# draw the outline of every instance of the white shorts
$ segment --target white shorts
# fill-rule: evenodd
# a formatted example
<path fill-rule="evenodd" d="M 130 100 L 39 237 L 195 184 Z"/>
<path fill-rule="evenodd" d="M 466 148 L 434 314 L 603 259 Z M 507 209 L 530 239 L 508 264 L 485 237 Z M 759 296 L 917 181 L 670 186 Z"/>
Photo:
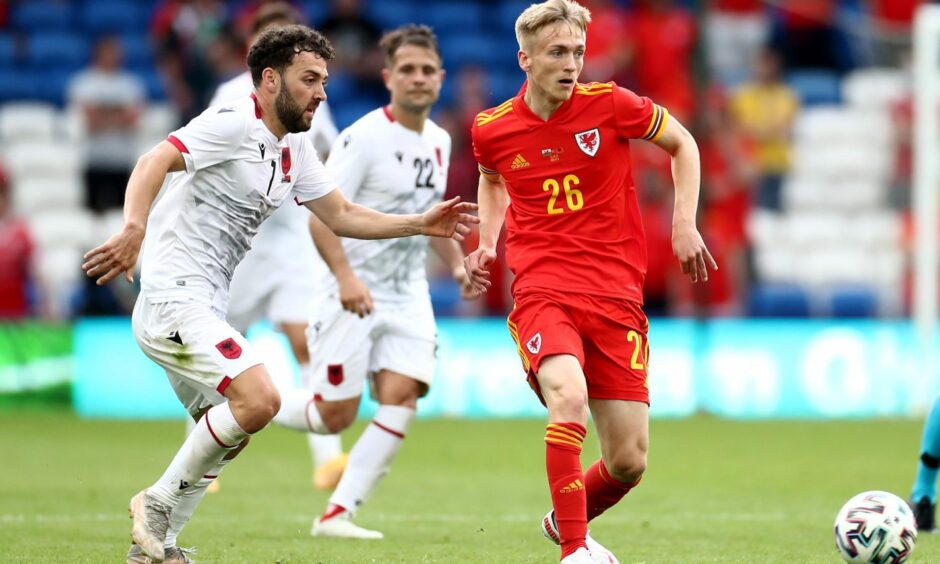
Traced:
<path fill-rule="evenodd" d="M 309 310 L 308 305 L 315 290 L 315 283 L 312 271 L 299 256 L 296 260 L 284 259 L 278 260 L 277 256 L 249 252 L 242 263 L 236 269 L 230 286 L 227 319 L 232 326 L 243 332 L 262 319 L 266 319 L 275 324 L 292 323 L 306 324 Z"/>
<path fill-rule="evenodd" d="M 249 368 L 262 363 L 248 341 L 237 331 L 224 321 L 221 313 L 207 305 L 194 302 L 152 302 L 141 294 L 136 303 L 132 319 L 134 335 L 143 352 L 164 369 L 179 400 L 190 414 L 195 416 L 200 410 L 225 402 L 223 393 L 233 379 Z"/>
<path fill-rule="evenodd" d="M 430 301 L 426 299 L 400 304 L 377 302 L 372 313 L 364 318 L 343 310 L 338 298 L 334 293 L 314 300 L 307 336 L 311 359 L 310 371 L 304 375 L 306 386 L 324 401 L 335 401 L 354 398 L 363 394 L 365 380 L 381 370 L 387 370 L 407 376 L 424 384 L 425 390 L 432 384 L 435 368 L 436 344 L 436 326 Z"/>

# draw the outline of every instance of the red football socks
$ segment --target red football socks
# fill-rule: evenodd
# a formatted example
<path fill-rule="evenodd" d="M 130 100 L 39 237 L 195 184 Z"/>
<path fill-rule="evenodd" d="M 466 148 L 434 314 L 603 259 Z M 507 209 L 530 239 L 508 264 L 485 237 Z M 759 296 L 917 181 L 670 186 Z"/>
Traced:
<path fill-rule="evenodd" d="M 579 457 L 586 432 L 585 426 L 572 422 L 551 423 L 547 426 L 545 438 L 546 446 L 546 467 L 556 521 L 561 541 L 562 559 L 575 552 L 578 548 L 585 547 L 585 538 L 587 530 L 585 486 Z"/>
<path fill-rule="evenodd" d="M 638 484 L 639 480 L 631 484 L 621 482 L 611 477 L 600 458 L 584 473 L 584 480 L 586 496 L 587 521 L 590 521 L 617 503 L 634 487 Z"/>

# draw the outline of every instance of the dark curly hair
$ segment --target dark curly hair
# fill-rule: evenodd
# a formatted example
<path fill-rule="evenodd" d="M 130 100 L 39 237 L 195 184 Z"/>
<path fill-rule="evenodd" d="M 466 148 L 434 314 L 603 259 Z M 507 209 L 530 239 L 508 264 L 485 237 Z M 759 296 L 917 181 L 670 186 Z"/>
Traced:
<path fill-rule="evenodd" d="M 263 70 L 270 67 L 282 74 L 286 68 L 292 63 L 294 56 L 304 52 L 310 52 L 327 61 L 333 60 L 335 52 L 329 41 L 320 33 L 306 26 L 300 25 L 290 25 L 282 27 L 269 29 L 261 34 L 251 47 L 248 54 L 247 61 L 254 85 L 259 86 Z"/>
<path fill-rule="evenodd" d="M 437 54 L 439 59 L 443 60 L 438 44 L 437 38 L 432 29 L 425 25 L 406 24 L 394 30 L 388 32 L 384 34 L 379 43 L 385 55 L 386 64 L 390 66 L 393 59 L 398 49 L 405 45 L 412 45 L 425 48 L 430 50 Z"/>

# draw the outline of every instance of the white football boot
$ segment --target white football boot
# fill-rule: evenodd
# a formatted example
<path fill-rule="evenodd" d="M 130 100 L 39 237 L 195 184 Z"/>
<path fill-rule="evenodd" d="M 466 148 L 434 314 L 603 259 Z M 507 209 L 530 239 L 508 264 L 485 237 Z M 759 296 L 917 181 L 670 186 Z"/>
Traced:
<path fill-rule="evenodd" d="M 319 518 L 315 519 L 310 534 L 315 537 L 322 537 L 375 540 L 384 538 L 383 533 L 363 528 L 355 524 L 351 520 L 351 516 L 348 511 L 344 511 L 323 521 Z"/>
<path fill-rule="evenodd" d="M 596 562 L 600 562 L 606 564 L 619 564 L 619 561 L 612 552 L 592 538 L 588 532 L 585 539 L 588 549 Z M 540 525 L 541 532 L 545 537 L 556 545 L 560 545 L 560 536 L 557 529 L 557 524 L 555 521 L 554 510 L 550 510 L 544 517 Z M 573 553 L 569 558 L 574 555 Z"/>
<path fill-rule="evenodd" d="M 143 490 L 134 496 L 130 501 L 128 510 L 133 521 L 131 536 L 134 543 L 142 550 L 143 554 L 159 562 L 164 561 L 164 541 L 169 524 L 170 507 L 150 496 L 147 490 Z"/>
<path fill-rule="evenodd" d="M 560 564 L 597 564 L 602 561 L 596 559 L 587 549 L 582 547 L 577 550 L 573 553 L 561 560 Z"/>
<path fill-rule="evenodd" d="M 152 564 L 153 561 L 143 551 L 137 543 L 132 543 L 126 557 L 126 564 Z"/>

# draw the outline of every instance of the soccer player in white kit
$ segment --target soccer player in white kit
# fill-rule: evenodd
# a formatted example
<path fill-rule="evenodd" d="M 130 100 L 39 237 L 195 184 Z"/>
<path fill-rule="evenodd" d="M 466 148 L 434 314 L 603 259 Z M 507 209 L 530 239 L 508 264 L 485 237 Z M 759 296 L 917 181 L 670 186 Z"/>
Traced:
<path fill-rule="evenodd" d="M 312 430 L 337 432 L 349 426 L 355 418 L 367 378 L 380 408 L 350 452 L 346 470 L 323 515 L 313 522 L 312 536 L 382 539 L 382 533 L 361 528 L 350 519 L 388 471 L 415 416 L 417 399 L 428 392 L 435 369 L 436 327 L 429 296 L 426 263 L 427 238 L 374 241 L 340 239 L 315 218 L 310 219 L 315 244 L 329 267 L 311 307 L 308 341 L 312 359 L 310 376 L 316 400 L 305 404 L 303 414 Z M 430 109 L 438 98 L 444 76 L 437 40 L 429 27 L 409 25 L 385 34 L 381 42 L 387 64 L 382 76 L 391 94 L 391 104 L 368 113 L 339 135 L 326 165 L 349 200 L 388 213 L 420 213 L 440 201 L 445 193 L 451 146 L 450 134 L 429 119 Z M 464 290 L 464 297 L 475 297 L 462 266 L 463 252 L 455 240 L 430 241 Z"/>
<path fill-rule="evenodd" d="M 160 479 L 133 497 L 128 507 L 133 521 L 131 537 L 145 555 L 157 561 L 186 561 L 172 538 L 193 512 L 209 481 L 245 446 L 250 435 L 265 427 L 280 409 L 281 398 L 265 368 L 246 339 L 224 321 L 232 272 L 245 254 L 261 222 L 287 200 L 303 203 L 339 235 L 367 238 L 398 237 L 421 234 L 462 239 L 476 219 L 466 213 L 477 206 L 450 199 L 419 215 L 388 215 L 348 202 L 334 185 L 305 135 L 318 104 L 326 99 L 327 64 L 334 52 L 326 38 L 310 28 L 295 25 L 264 32 L 252 47 L 247 58 L 256 89 L 251 97 L 229 105 L 210 108 L 139 159 L 127 185 L 124 228 L 101 245 L 85 254 L 84 271 L 103 285 L 123 273 L 129 282 L 146 232 L 148 236 L 143 252 L 142 287 L 133 316 L 134 334 L 144 353 L 164 368 L 181 403 L 200 424 L 190 433 Z M 161 199 L 150 209 L 169 172 L 177 172 Z"/>
<path fill-rule="evenodd" d="M 227 321 L 242 334 L 261 319 L 267 319 L 286 335 L 291 350 L 303 373 L 308 370 L 309 358 L 305 334 L 309 303 L 315 291 L 315 252 L 308 228 L 309 211 L 298 205 L 283 205 L 259 229 L 244 260 L 236 267 L 229 290 L 230 295 Z M 345 466 L 347 456 L 342 451 L 341 437 L 337 434 L 325 435 L 311 433 L 307 435 L 313 461 L 313 484 L 317 489 L 326 490 L 336 487 Z M 253 20 L 249 48 L 259 34 L 269 28 L 302 23 L 300 15 L 289 3 L 276 1 L 264 4 L 259 8 Z M 315 112 L 308 135 L 320 159 L 324 161 L 338 132 L 333 122 L 328 104 L 323 101 Z M 250 72 L 246 71 L 219 86 L 209 106 L 216 106 L 249 96 L 254 88 Z M 275 384 L 280 388 L 293 385 L 293 381 L 279 382 L 275 376 Z M 215 480 L 208 491 L 219 484 Z"/>

